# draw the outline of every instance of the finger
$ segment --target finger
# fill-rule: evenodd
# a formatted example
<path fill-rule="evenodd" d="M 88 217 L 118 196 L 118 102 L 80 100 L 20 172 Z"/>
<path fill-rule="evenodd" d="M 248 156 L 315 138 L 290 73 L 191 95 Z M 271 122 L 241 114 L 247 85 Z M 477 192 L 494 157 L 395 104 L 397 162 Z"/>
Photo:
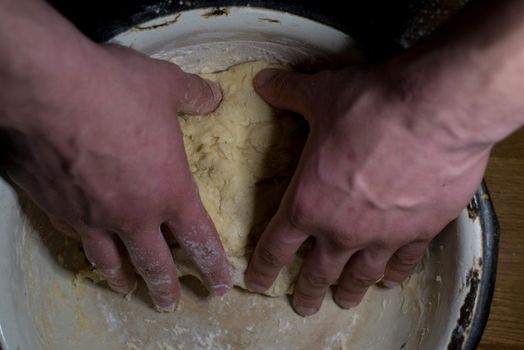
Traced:
<path fill-rule="evenodd" d="M 171 252 L 159 228 L 155 228 L 148 232 L 142 232 L 131 234 L 120 234 L 121 238 L 127 249 L 130 259 L 136 270 L 142 277 L 146 283 L 152 299 L 158 311 L 165 312 L 173 312 L 176 308 L 180 295 L 180 289 L 176 269 Z"/>
<path fill-rule="evenodd" d="M 64 220 L 57 217 L 53 215 L 49 214 L 48 217 L 50 221 L 50 222 L 55 229 L 66 236 L 77 241 L 81 241 L 81 237 L 80 236 L 72 226 Z"/>
<path fill-rule="evenodd" d="M 388 261 L 392 253 L 380 250 L 376 252 L 369 250 L 361 250 L 352 256 L 342 274 L 335 292 L 334 298 L 337 304 L 341 307 L 347 309 L 357 306 L 360 303 L 368 288 L 379 281 L 383 275 Z"/>
<path fill-rule="evenodd" d="M 255 79 L 255 87 L 257 91 L 265 101 L 277 108 L 294 111 L 299 113 L 306 118 L 310 111 L 309 104 L 311 100 L 314 86 L 314 80 L 310 75 L 306 75 L 290 71 L 275 69 L 266 69 L 258 73 Z"/>
<path fill-rule="evenodd" d="M 308 316 L 312 315 L 318 311 L 329 287 L 336 282 L 344 268 L 344 267 L 351 255 L 351 252 L 336 252 L 328 251 L 318 240 L 312 250 L 307 254 L 294 290 L 293 301 L 293 306 L 296 312 L 303 316 Z"/>
<path fill-rule="evenodd" d="M 136 275 L 127 257 L 122 244 L 115 235 L 103 230 L 97 230 L 83 227 L 79 231 L 86 257 L 107 282 L 112 289 L 118 293 L 127 294 L 133 290 L 136 286 Z"/>
<path fill-rule="evenodd" d="M 386 287 L 392 288 L 398 285 L 412 273 L 419 262 L 420 262 L 424 255 L 429 242 L 425 241 L 420 241 L 418 242 L 414 242 L 406 245 L 397 250 L 388 262 L 382 282 Z"/>
<path fill-rule="evenodd" d="M 129 64 L 141 62 L 139 67 L 144 68 L 143 64 L 144 60 L 148 61 L 149 66 L 155 74 L 159 74 L 163 78 L 167 78 L 167 88 L 176 103 L 177 108 L 179 112 L 191 114 L 203 114 L 208 113 L 216 109 L 222 98 L 221 89 L 216 83 L 203 79 L 196 75 L 184 72 L 178 65 L 167 61 L 154 59 L 148 57 L 131 49 L 115 45 L 104 46 L 108 52 L 118 55 L 119 59 L 124 63 L 126 59 Z"/>
<path fill-rule="evenodd" d="M 222 98 L 222 93 L 218 84 L 200 77 L 196 75 L 183 72 L 178 66 L 171 64 L 171 68 L 173 83 L 173 92 L 177 101 L 177 107 L 180 112 L 190 114 L 205 114 L 211 112 L 217 108 Z"/>
<path fill-rule="evenodd" d="M 307 239 L 308 235 L 299 230 L 289 223 L 280 209 L 262 235 L 256 246 L 245 274 L 245 281 L 247 288 L 260 293 L 266 291 L 273 283 L 281 269 L 292 261 L 294 256 L 303 242 Z"/>
<path fill-rule="evenodd" d="M 199 204 L 193 213 L 185 213 L 188 215 L 179 215 L 178 219 L 167 221 L 166 224 L 178 243 L 190 257 L 200 272 L 202 280 L 210 292 L 216 295 L 224 295 L 232 286 L 231 267 L 229 263 L 224 249 L 214 225 L 211 219 L 201 204 Z"/>

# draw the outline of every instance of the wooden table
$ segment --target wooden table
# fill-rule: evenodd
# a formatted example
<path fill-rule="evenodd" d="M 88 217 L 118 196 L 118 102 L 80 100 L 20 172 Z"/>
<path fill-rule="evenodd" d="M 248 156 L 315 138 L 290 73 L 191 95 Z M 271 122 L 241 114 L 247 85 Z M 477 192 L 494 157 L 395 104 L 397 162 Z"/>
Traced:
<path fill-rule="evenodd" d="M 493 149 L 493 151 L 485 177 L 501 227 L 501 236 L 499 252 L 497 280 L 490 316 L 479 349 L 485 350 L 518 349 L 524 349 L 524 128 Z"/>

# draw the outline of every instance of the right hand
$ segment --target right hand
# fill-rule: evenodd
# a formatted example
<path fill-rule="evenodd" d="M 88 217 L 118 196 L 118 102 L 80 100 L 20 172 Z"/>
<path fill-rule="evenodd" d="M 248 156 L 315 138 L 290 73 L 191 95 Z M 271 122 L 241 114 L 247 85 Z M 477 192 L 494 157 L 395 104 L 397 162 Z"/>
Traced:
<path fill-rule="evenodd" d="M 86 60 L 72 63 L 50 79 L 39 79 L 26 90 L 13 86 L 19 92 L 0 107 L 3 119 L 17 121 L 2 130 L 4 145 L 1 161 L 9 176 L 47 213 L 58 228 L 80 239 L 88 259 L 114 290 L 124 294 L 130 292 L 136 284 L 135 270 L 144 278 L 155 304 L 160 311 L 173 311 L 180 296 L 180 289 L 173 257 L 161 231 L 165 225 L 182 248 L 189 254 L 200 271 L 204 282 L 211 292 L 218 295 L 224 294 L 231 286 L 230 267 L 216 230 L 201 201 L 186 159 L 181 132 L 176 117 L 177 113 L 202 114 L 214 110 L 221 101 L 221 92 L 218 86 L 197 76 L 185 73 L 174 64 L 152 59 L 126 48 L 93 45 Z"/>
<path fill-rule="evenodd" d="M 455 117 L 459 109 L 445 98 L 445 94 L 430 93 L 404 85 L 407 89 L 401 89 L 400 79 L 392 79 L 388 71 L 381 67 L 356 66 L 340 71 L 325 71 L 312 75 L 272 69 L 263 71 L 256 78 L 257 92 L 274 107 L 299 113 L 309 122 L 310 132 L 298 166 L 278 210 L 258 242 L 245 276 L 247 286 L 254 291 L 263 292 L 271 286 L 282 267 L 290 263 L 303 243 L 312 237 L 312 248 L 306 255 L 294 288 L 293 307 L 301 316 L 309 316 L 317 312 L 330 286 L 335 285 L 334 298 L 338 305 L 347 309 L 359 304 L 370 286 L 383 278 L 384 284 L 391 287 L 398 285 L 409 276 L 423 256 L 429 243 L 469 202 L 482 178 L 491 145 L 472 146 L 460 143 L 459 138 L 449 141 L 449 130 L 439 118 L 439 113 Z"/>

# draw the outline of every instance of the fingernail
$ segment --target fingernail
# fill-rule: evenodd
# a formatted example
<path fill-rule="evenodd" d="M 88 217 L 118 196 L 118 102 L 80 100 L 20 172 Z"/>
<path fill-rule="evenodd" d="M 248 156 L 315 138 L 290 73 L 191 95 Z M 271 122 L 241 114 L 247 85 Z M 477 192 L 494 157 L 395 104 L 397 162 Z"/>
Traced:
<path fill-rule="evenodd" d="M 254 292 L 261 293 L 265 292 L 265 291 L 269 288 L 262 285 L 263 284 L 259 284 L 256 282 L 251 282 L 245 281 L 247 289 Z"/>
<path fill-rule="evenodd" d="M 274 70 L 269 69 L 265 69 L 258 73 L 255 78 L 255 84 L 257 88 L 261 88 L 265 85 L 272 80 L 276 73 Z"/>
<path fill-rule="evenodd" d="M 218 284 L 216 285 L 210 286 L 211 291 L 213 295 L 220 296 L 222 296 L 226 294 L 231 288 L 232 287 L 226 284 Z"/>
<path fill-rule="evenodd" d="M 394 288 L 400 285 L 400 283 L 394 281 L 388 280 L 383 279 L 381 282 L 386 288 Z"/>
<path fill-rule="evenodd" d="M 358 303 L 351 301 L 344 300 L 340 299 L 335 299 L 336 302 L 341 308 L 346 309 L 350 309 L 355 307 L 358 306 Z"/>
<path fill-rule="evenodd" d="M 304 317 L 310 316 L 316 313 L 317 313 L 318 309 L 316 308 L 306 307 L 299 305 L 295 305 L 294 308 L 296 312 L 300 315 Z"/>
<path fill-rule="evenodd" d="M 157 312 L 164 313 L 171 313 L 175 311 L 177 307 L 177 303 L 172 303 L 174 304 L 164 305 L 166 306 L 155 305 Z"/>
<path fill-rule="evenodd" d="M 222 91 L 219 85 L 216 83 L 212 81 L 206 80 L 207 83 L 210 88 L 213 95 L 213 100 L 216 104 L 217 103 L 222 99 Z"/>

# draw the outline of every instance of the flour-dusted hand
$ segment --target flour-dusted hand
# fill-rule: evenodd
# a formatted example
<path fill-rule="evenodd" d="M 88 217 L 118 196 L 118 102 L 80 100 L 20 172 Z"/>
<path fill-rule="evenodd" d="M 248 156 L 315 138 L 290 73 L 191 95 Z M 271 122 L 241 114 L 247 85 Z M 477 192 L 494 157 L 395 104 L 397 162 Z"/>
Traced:
<path fill-rule="evenodd" d="M 340 307 L 349 308 L 358 304 L 369 287 L 381 279 L 387 286 L 395 286 L 409 275 L 423 256 L 426 247 L 432 238 L 465 207 L 480 182 L 486 163 L 489 147 L 474 153 L 450 151 L 439 141 L 444 139 L 437 127 L 419 126 L 426 117 L 421 115 L 415 104 L 406 103 L 398 88 L 381 79 L 380 73 L 363 68 L 354 68 L 343 71 L 325 72 L 310 76 L 282 71 L 268 70 L 261 73 L 256 80 L 257 89 L 268 102 L 278 108 L 295 111 L 304 116 L 309 123 L 311 131 L 299 165 L 277 213 L 259 241 L 251 261 L 246 278 L 251 289 L 261 291 L 270 286 L 281 268 L 291 261 L 301 244 L 310 236 L 314 238 L 313 246 L 307 255 L 295 286 L 293 301 L 294 308 L 300 315 L 311 315 L 318 310 L 328 288 L 338 281 L 334 297 Z"/>
<path fill-rule="evenodd" d="M 343 308 L 353 307 L 361 301 L 368 288 L 380 279 L 388 286 L 398 285 L 411 273 L 422 257 L 430 240 L 468 204 L 481 180 L 491 147 L 524 124 L 524 101 L 521 96 L 524 86 L 524 43 L 523 1 L 499 1 L 474 1 L 455 19 L 415 47 L 384 63 L 358 66 L 339 71 L 323 72 L 313 75 L 271 70 L 261 72 L 256 79 L 257 90 L 266 101 L 276 107 L 297 112 L 309 121 L 310 134 L 295 174 L 277 212 L 258 243 L 246 273 L 246 284 L 254 290 L 261 291 L 269 287 L 282 266 L 290 262 L 300 245 L 308 238 L 313 238 L 312 248 L 307 255 L 295 286 L 293 306 L 300 315 L 311 315 L 318 310 L 328 288 L 337 282 L 333 298 Z"/>
<path fill-rule="evenodd" d="M 162 311 L 174 311 L 180 292 L 176 269 L 170 249 L 164 238 L 162 228 L 167 227 L 181 247 L 192 257 L 210 291 L 215 294 L 224 294 L 231 286 L 230 268 L 215 228 L 201 202 L 187 162 L 176 113 L 201 114 L 214 110 L 221 100 L 221 89 L 215 84 L 184 72 L 172 63 L 152 59 L 126 48 L 97 45 L 84 38 L 41 2 L 29 0 L 22 3 L 27 7 L 35 7 L 30 12 L 48 16 L 46 29 L 58 37 L 62 34 L 63 45 L 41 30 L 32 33 L 36 48 L 9 42 L 5 51 L 20 58 L 0 74 L 3 87 L 0 98 L 0 110 L 2 125 L 2 164 L 10 177 L 46 211 L 57 228 L 81 240 L 87 257 L 115 291 L 128 294 L 136 284 L 135 271 L 144 278 L 155 305 Z M 8 19 L 14 31 L 24 20 L 14 15 Z M 19 32 L 32 30 L 25 25 Z"/>

